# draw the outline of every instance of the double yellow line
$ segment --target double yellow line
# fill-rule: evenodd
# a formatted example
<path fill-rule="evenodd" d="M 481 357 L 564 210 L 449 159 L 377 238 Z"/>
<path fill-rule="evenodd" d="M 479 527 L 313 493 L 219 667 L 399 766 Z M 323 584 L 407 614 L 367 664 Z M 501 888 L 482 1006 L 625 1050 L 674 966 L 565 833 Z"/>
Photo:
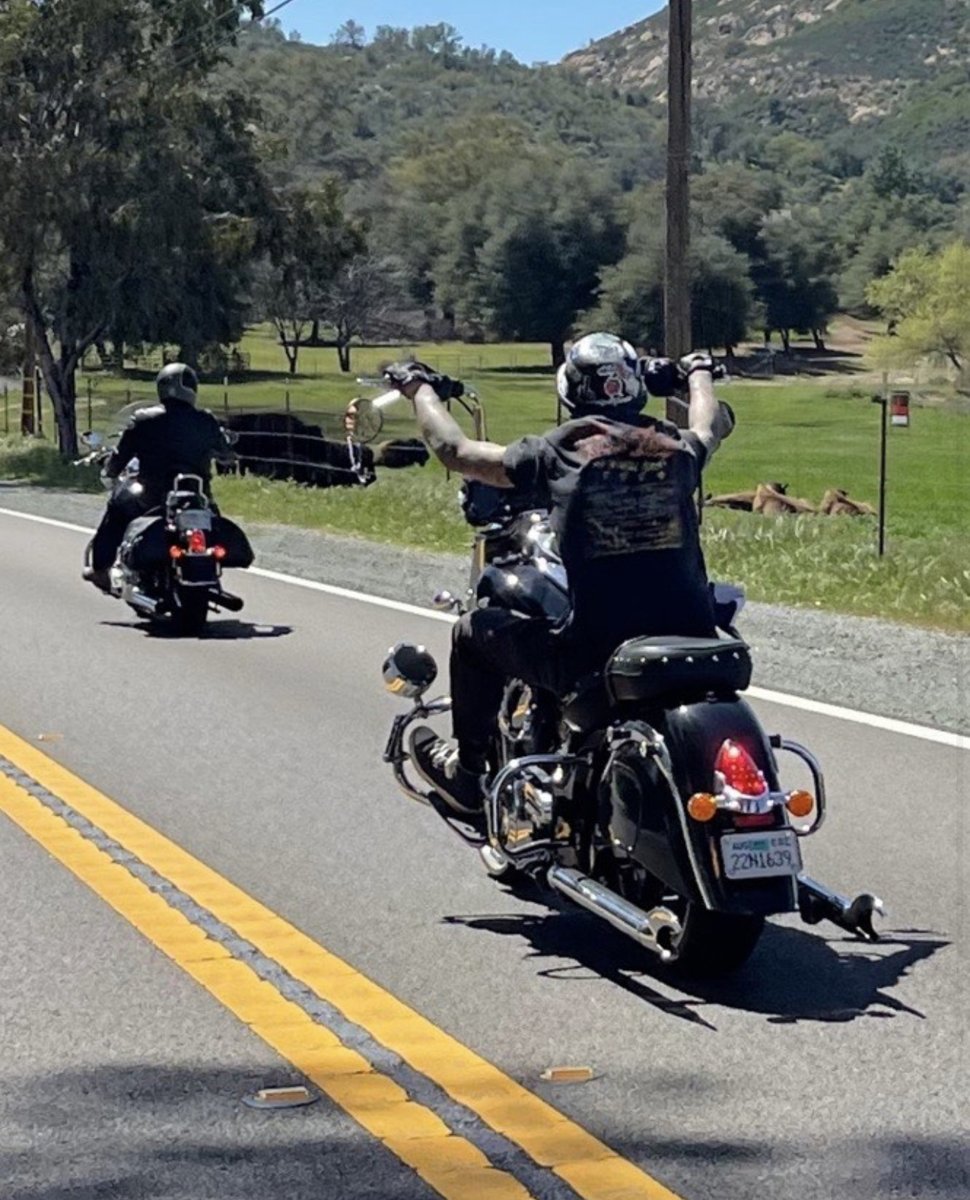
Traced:
<path fill-rule="evenodd" d="M 549 1169 L 585 1200 L 678 1200 L 669 1190 L 536 1096 L 168 839 L 16 735 L 0 726 L 0 756 L 222 923 L 521 1150 L 540 1167 Z M 433 1109 L 414 1100 L 396 1081 L 384 1075 L 192 921 L 17 782 L 0 773 L 0 809 L 259 1036 L 447 1200 L 526 1200 L 531 1193 L 510 1171 L 496 1168 L 475 1144 L 452 1131 Z"/>

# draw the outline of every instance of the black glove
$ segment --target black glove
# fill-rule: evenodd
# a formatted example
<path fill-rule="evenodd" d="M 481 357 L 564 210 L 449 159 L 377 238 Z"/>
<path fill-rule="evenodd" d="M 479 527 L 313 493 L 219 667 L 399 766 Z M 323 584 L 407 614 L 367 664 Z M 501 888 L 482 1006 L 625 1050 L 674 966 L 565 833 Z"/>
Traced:
<path fill-rule="evenodd" d="M 391 363 L 382 372 L 383 378 L 394 388 L 401 389 L 415 383 L 430 385 L 441 400 L 445 401 L 454 398 L 460 398 L 464 393 L 464 385 L 460 382 L 433 370 L 430 366 L 414 360 Z"/>
<path fill-rule="evenodd" d="M 683 387 L 684 381 L 683 373 L 677 363 L 672 360 L 664 358 L 648 358 L 641 360 L 641 367 L 642 375 L 648 391 L 653 397 L 668 397 L 673 395 Z"/>

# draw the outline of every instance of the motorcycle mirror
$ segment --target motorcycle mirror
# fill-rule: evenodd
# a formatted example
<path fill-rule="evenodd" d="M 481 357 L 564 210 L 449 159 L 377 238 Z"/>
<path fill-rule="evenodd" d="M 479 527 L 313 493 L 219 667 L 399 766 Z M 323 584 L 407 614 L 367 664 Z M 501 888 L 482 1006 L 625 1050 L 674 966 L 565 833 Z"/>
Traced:
<path fill-rule="evenodd" d="M 93 450 L 97 450 L 104 446 L 105 441 L 104 436 L 97 432 L 88 430 L 81 433 L 79 439 L 83 444 Z"/>
<path fill-rule="evenodd" d="M 432 606 L 439 611 L 453 611 L 461 608 L 461 601 L 448 590 L 440 590 L 434 596 L 432 602 Z"/>
<path fill-rule="evenodd" d="M 374 440 L 380 433 L 383 427 L 384 420 L 382 412 L 376 403 L 370 399 L 361 397 L 354 399 L 348 407 L 345 416 L 345 427 L 348 434 L 361 443 L 368 443 Z"/>
<path fill-rule="evenodd" d="M 437 675 L 437 665 L 434 658 L 425 647 L 403 642 L 392 647 L 383 665 L 383 675 L 385 686 L 391 694 L 409 699 L 419 699 L 433 683 Z"/>

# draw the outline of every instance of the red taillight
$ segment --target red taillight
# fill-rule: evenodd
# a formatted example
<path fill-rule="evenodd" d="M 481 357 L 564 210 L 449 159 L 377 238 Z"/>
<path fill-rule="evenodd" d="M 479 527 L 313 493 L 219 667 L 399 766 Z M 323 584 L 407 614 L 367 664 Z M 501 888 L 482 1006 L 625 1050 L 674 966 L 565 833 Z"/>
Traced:
<path fill-rule="evenodd" d="M 223 561 L 227 554 L 227 551 L 225 547 L 218 545 L 212 548 L 212 555 L 219 561 Z"/>
<path fill-rule="evenodd" d="M 177 560 L 183 556 L 184 552 L 180 547 L 176 545 L 169 546 L 169 555 L 173 560 Z"/>
<path fill-rule="evenodd" d="M 726 785 L 744 796 L 755 797 L 765 794 L 768 790 L 764 775 L 745 748 L 729 739 L 722 743 L 715 762 L 715 770 L 723 775 Z"/>
<path fill-rule="evenodd" d="M 204 531 L 200 530 L 190 530 L 188 537 L 188 551 L 191 553 L 205 553 L 206 549 L 206 539 Z"/>

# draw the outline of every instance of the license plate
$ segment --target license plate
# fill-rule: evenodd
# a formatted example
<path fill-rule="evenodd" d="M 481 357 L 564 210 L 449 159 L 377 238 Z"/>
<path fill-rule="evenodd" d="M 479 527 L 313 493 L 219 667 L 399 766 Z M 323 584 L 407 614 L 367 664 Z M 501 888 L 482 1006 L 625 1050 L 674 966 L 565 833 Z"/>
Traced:
<path fill-rule="evenodd" d="M 725 875 L 728 879 L 741 880 L 796 875 L 801 869 L 801 857 L 796 834 L 790 830 L 775 830 L 764 832 L 725 835 L 721 840 L 721 851 Z"/>

